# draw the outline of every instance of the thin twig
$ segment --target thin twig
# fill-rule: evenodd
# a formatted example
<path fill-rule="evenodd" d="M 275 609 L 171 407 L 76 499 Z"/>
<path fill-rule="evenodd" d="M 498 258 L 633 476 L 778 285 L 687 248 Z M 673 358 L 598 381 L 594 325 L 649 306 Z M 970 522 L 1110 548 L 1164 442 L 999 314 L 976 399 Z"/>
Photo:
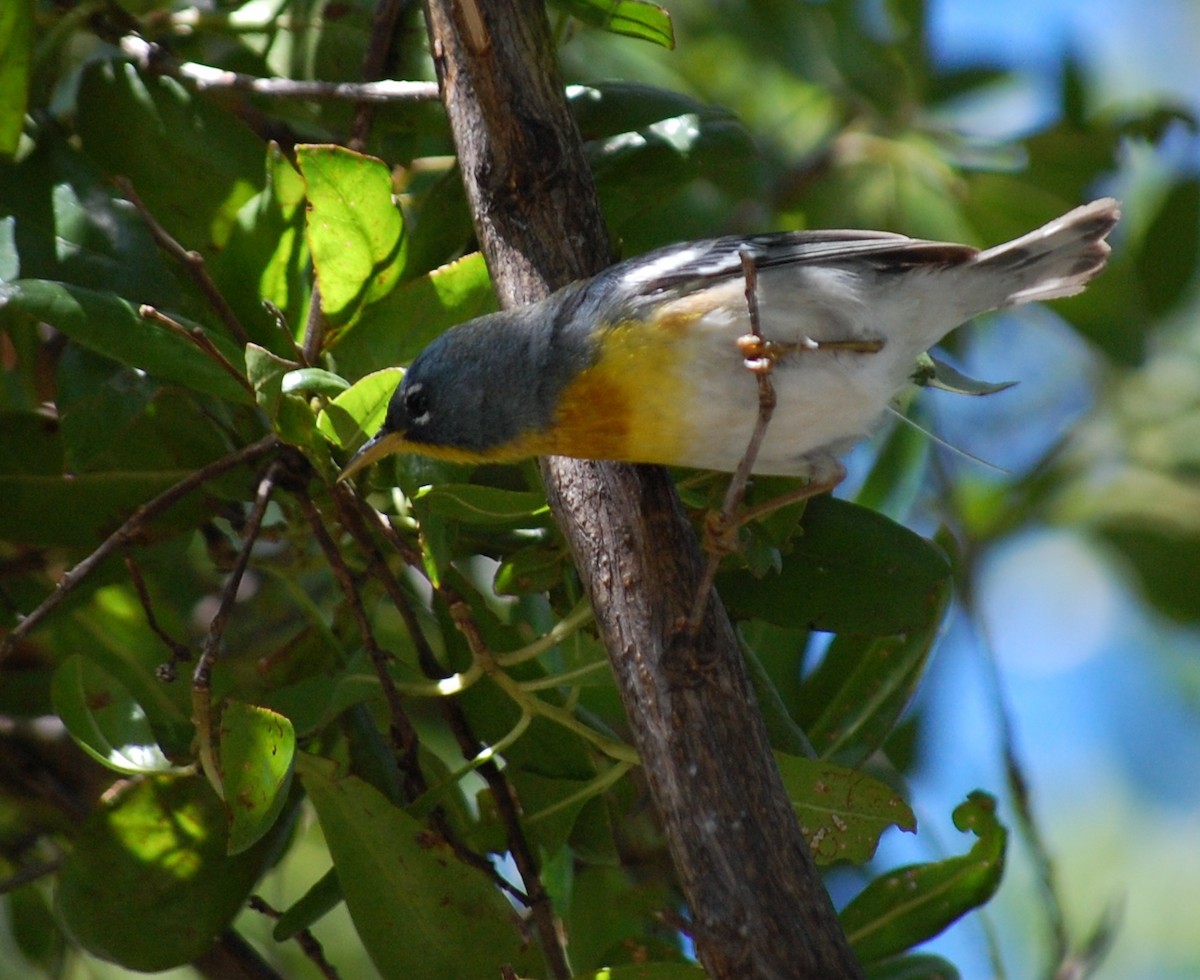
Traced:
<path fill-rule="evenodd" d="M 197 730 L 200 763 L 210 783 L 220 796 L 224 799 L 223 781 L 215 754 L 214 722 L 211 709 L 211 676 L 232 610 L 278 478 L 283 468 L 283 462 L 277 458 L 270 465 L 259 483 L 253 506 L 247 518 L 242 535 L 242 544 L 235 562 L 222 590 L 218 608 L 209 625 L 209 631 L 193 674 L 192 689 L 193 721 Z"/>
<path fill-rule="evenodd" d="M 419 567 L 419 558 L 379 513 L 369 506 L 345 484 L 337 484 L 332 488 L 341 523 L 358 545 L 367 561 L 368 573 L 382 585 L 404 622 L 414 646 L 422 672 L 432 680 L 444 680 L 450 676 L 439 662 L 421 628 L 414 609 L 396 576 L 392 572 L 368 528 L 367 519 L 388 539 L 407 564 Z M 491 862 L 465 845 L 454 832 L 441 807 L 434 807 L 430 813 L 439 831 L 460 859 L 486 873 L 496 885 L 524 904 L 529 904 L 528 896 L 497 873 Z M 442 713 L 466 760 L 476 760 L 485 750 L 473 734 L 462 708 L 453 698 L 444 696 L 438 699 Z M 468 766 L 470 770 L 478 769 L 490 784 L 490 772 L 497 767 L 485 758 Z"/>
<path fill-rule="evenodd" d="M 490 760 L 479 767 L 478 772 L 487 781 L 501 822 L 505 828 L 508 847 L 526 889 L 531 916 L 553 977 L 557 980 L 567 980 L 573 974 L 567 961 L 552 903 L 541 879 L 539 865 L 521 826 L 519 809 L 511 785 L 498 766 Z M 483 658 L 491 656 L 474 621 L 469 605 L 462 598 L 455 598 L 450 605 L 451 617 L 471 648 L 473 656 Z M 469 747 L 463 746 L 464 755 Z"/>
<path fill-rule="evenodd" d="M 297 931 L 293 937 L 305 955 L 313 964 L 320 974 L 328 980 L 339 980 L 339 974 L 335 967 L 325 958 L 323 947 L 310 930 L 306 928 Z M 247 903 L 249 908 L 262 914 L 274 921 L 278 921 L 282 915 L 260 896 L 255 894 L 250 896 Z"/>
<path fill-rule="evenodd" d="M 183 267 L 237 342 L 243 346 L 249 342 L 249 338 L 234 311 L 209 273 L 203 256 L 199 252 L 184 248 L 158 221 L 137 193 L 131 181 L 124 176 L 116 176 L 113 181 L 125 198 L 134 206 L 156 243 Z"/>
<path fill-rule="evenodd" d="M 368 48 L 365 54 L 360 75 L 364 83 L 371 83 L 382 79 L 386 72 L 388 57 L 393 45 L 393 39 L 399 19 L 408 0 L 379 0 L 374 13 Z M 357 106 L 348 144 L 350 149 L 360 152 L 365 151 L 368 136 L 374 121 L 376 104 L 368 100 L 361 100 Z"/>
<path fill-rule="evenodd" d="M 337 546 L 326 528 L 316 507 L 307 495 L 298 493 L 296 499 L 343 593 L 359 631 L 361 641 L 371 661 L 380 684 L 389 713 L 390 740 L 397 765 L 405 780 L 405 798 L 411 800 L 427 789 L 427 783 L 419 765 L 418 752 L 419 743 L 418 736 L 402 704 L 402 698 L 390 673 L 387 653 L 379 646 L 357 588 Z"/>
<path fill-rule="evenodd" d="M 144 304 L 139 307 L 139 315 L 143 318 L 160 324 L 192 343 L 215 362 L 254 398 L 256 391 L 243 372 L 238 370 L 216 346 L 203 330 L 198 327 L 188 328 L 152 305 Z"/>
<path fill-rule="evenodd" d="M 744 454 L 729 483 L 721 509 L 710 524 L 706 564 L 686 626 L 687 635 L 695 636 L 701 628 L 721 559 L 728 551 L 728 537 L 737 526 L 737 511 L 744 497 L 746 486 L 776 406 L 776 396 L 770 374 L 774 363 L 764 358 L 745 364 L 754 374 L 758 385 L 759 407 L 754 429 Z M 750 335 L 758 345 L 763 343 L 757 292 L 757 268 L 750 252 L 744 249 L 739 252 L 745 283 L 745 294 L 749 317 Z"/>
<path fill-rule="evenodd" d="M 142 534 L 147 524 L 198 487 L 240 465 L 255 461 L 275 449 L 278 444 L 275 435 L 270 435 L 198 470 L 140 507 L 91 554 L 64 574 L 51 594 L 34 610 L 17 624 L 0 642 L 1 663 L 17 642 L 34 629 L 109 557 L 116 551 L 126 548 Z"/>
<path fill-rule="evenodd" d="M 132 554 L 128 553 L 124 556 L 124 562 L 141 604 L 149 626 L 170 651 L 170 659 L 156 670 L 156 674 L 162 681 L 174 681 L 176 674 L 176 665 L 181 662 L 189 662 L 192 658 L 191 652 L 187 646 L 174 638 L 159 624 L 154 613 L 148 589 L 138 566 Z"/>
<path fill-rule="evenodd" d="M 179 62 L 169 56 L 162 47 L 135 35 L 125 35 L 120 42 L 121 48 L 140 68 L 176 78 L 197 92 L 224 91 L 246 92 L 265 97 L 317 101 L 338 101 L 386 103 L 432 102 L 439 98 L 437 83 L 393 80 L 383 80 L 360 83 L 338 83 L 318 81 L 302 81 L 280 78 L 267 78 L 219 69 L 193 62 Z"/>

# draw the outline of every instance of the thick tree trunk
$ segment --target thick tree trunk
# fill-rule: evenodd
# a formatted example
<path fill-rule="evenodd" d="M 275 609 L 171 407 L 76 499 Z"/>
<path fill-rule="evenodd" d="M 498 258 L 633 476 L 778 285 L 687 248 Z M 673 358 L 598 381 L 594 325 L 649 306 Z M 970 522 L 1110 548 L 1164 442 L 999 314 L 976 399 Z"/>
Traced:
<path fill-rule="evenodd" d="M 665 470 L 554 458 L 543 465 L 548 494 L 586 583 L 693 921 L 697 953 L 711 976 L 721 978 L 833 978 L 862 976 L 800 831 L 773 759 L 728 618 L 715 595 L 699 634 L 681 642 L 676 624 L 687 618 L 704 561 Z M 572 280 L 594 274 L 609 262 L 608 240 L 579 136 L 568 111 L 541 0 L 425 0 L 432 50 L 479 238 L 503 305 L 533 302 Z"/>

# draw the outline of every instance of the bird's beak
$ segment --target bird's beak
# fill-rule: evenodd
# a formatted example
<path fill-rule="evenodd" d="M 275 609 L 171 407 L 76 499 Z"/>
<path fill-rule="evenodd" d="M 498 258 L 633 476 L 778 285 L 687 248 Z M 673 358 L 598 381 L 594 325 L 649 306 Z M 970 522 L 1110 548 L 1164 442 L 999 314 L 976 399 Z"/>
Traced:
<path fill-rule="evenodd" d="M 338 477 L 338 482 L 342 482 L 369 465 L 388 455 L 404 450 L 405 441 L 402 433 L 391 431 L 379 433 L 363 445 L 348 462 Z"/>

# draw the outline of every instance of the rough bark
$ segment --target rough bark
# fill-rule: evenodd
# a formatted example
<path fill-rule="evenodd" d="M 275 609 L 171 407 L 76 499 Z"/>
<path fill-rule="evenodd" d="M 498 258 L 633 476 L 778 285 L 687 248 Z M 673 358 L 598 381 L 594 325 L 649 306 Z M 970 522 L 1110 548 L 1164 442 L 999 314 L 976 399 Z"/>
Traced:
<path fill-rule="evenodd" d="M 833 978 L 862 976 L 798 827 L 771 753 L 730 623 L 715 594 L 698 634 L 682 637 L 676 625 L 687 618 L 703 566 L 700 550 L 665 470 L 553 458 L 542 466 L 549 498 L 586 583 L 693 921 L 697 953 L 710 975 L 719 978 Z M 594 274 L 610 261 L 608 239 L 577 131 L 568 111 L 541 0 L 425 0 L 431 46 L 479 239 L 503 305 L 533 302 L 572 280 Z"/>

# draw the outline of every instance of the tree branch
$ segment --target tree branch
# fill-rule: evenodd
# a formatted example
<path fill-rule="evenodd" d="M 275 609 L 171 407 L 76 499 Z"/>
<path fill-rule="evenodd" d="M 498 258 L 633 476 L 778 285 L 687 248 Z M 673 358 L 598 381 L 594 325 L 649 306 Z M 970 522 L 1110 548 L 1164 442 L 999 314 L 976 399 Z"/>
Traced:
<path fill-rule="evenodd" d="M 587 586 L 692 916 L 698 955 L 713 978 L 861 976 L 809 853 L 779 777 L 728 618 L 714 596 L 694 637 L 677 627 L 686 620 L 704 567 L 699 548 L 665 470 L 552 458 L 542 467 L 549 498 Z M 433 54 L 479 238 L 503 306 L 537 301 L 571 280 L 598 273 L 609 260 L 608 239 L 578 135 L 565 103 L 543 8 L 539 0 L 424 0 Z"/>

